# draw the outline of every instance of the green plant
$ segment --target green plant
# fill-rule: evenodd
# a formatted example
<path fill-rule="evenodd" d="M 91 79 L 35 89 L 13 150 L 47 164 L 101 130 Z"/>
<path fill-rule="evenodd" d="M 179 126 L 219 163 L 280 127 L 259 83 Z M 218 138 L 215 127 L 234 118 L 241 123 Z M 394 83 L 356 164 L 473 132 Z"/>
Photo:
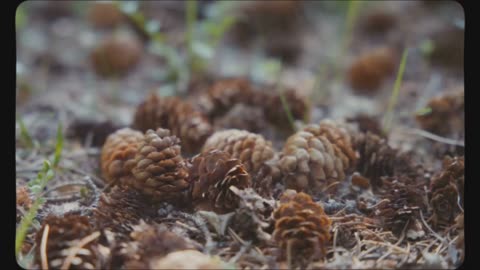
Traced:
<path fill-rule="evenodd" d="M 405 48 L 402 54 L 402 56 L 400 64 L 395 81 L 391 97 L 390 98 L 386 113 L 385 114 L 382 125 L 382 129 L 385 134 L 388 134 L 390 130 L 392 122 L 394 110 L 396 104 L 398 99 L 399 91 L 402 82 L 404 70 L 405 70 L 406 62 L 408 54 L 408 48 Z"/>
<path fill-rule="evenodd" d="M 37 214 L 38 210 L 45 201 L 45 199 L 40 195 L 47 184 L 54 176 L 54 171 L 49 161 L 45 160 L 42 170 L 38 173 L 37 177 L 28 184 L 29 189 L 33 193 L 35 198 L 34 202 L 27 213 L 22 219 L 16 231 L 15 248 L 15 253 L 17 257 L 21 248 L 27 232 Z"/>
<path fill-rule="evenodd" d="M 50 180 L 54 178 L 55 172 L 60 161 L 64 139 L 62 131 L 62 125 L 60 122 L 57 130 L 57 134 L 55 150 L 53 161 L 45 160 L 42 168 L 38 173 L 36 178 L 28 183 L 28 188 L 34 197 L 34 201 L 32 205 L 21 221 L 16 231 L 15 248 L 15 253 L 17 257 L 30 227 L 33 223 L 39 208 L 44 204 L 45 200 L 42 195 L 44 189 Z"/>
<path fill-rule="evenodd" d="M 36 142 L 33 139 L 29 133 L 27 128 L 26 128 L 22 118 L 18 117 L 17 120 L 19 124 L 20 130 L 20 136 L 22 143 L 24 143 L 27 147 L 28 148 L 33 148 L 36 146 Z"/>

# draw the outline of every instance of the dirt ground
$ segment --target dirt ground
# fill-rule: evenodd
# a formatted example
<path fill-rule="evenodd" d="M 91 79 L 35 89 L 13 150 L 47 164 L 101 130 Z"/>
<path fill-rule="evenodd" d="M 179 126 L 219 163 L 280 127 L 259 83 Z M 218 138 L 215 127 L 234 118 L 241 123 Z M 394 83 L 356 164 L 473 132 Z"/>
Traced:
<path fill-rule="evenodd" d="M 462 7 L 454 1 L 244 1 L 205 1 L 196 2 L 197 20 L 189 37 L 187 1 L 127 1 L 123 2 L 31 1 L 23 3 L 17 10 L 16 27 L 17 52 L 16 141 L 17 229 L 39 197 L 44 199 L 26 232 L 17 260 L 25 268 L 98 269 L 102 268 L 265 269 L 296 268 L 320 269 L 419 268 L 455 268 L 463 262 L 463 227 L 464 83 L 463 60 L 464 15 Z M 252 87 L 269 96 L 280 95 L 276 88 L 293 89 L 309 108 L 306 117 L 294 117 L 295 131 L 289 125 L 289 118 L 266 124 L 261 113 L 256 117 L 257 111 L 268 112 L 266 100 L 252 106 L 261 109 L 242 111 L 235 101 L 226 108 L 240 111 L 222 122 L 213 116 L 206 117 L 216 131 L 228 128 L 246 129 L 271 141 L 273 151 L 283 157 L 288 138 L 309 124 L 317 124 L 326 119 L 358 126 L 357 134 L 371 132 L 384 140 L 373 151 L 355 149 L 359 163 L 346 171 L 335 192 L 314 192 L 309 188 L 296 190 L 308 193 L 321 210 L 330 222 L 322 229 L 308 227 L 305 238 L 318 229 L 328 236 L 318 243 L 323 251 L 286 250 L 283 241 L 281 208 L 289 206 L 279 198 L 287 187 L 282 181 L 268 187 L 272 192 L 262 193 L 256 186 L 235 192 L 240 201 L 238 208 L 223 213 L 189 206 L 185 208 L 169 202 L 145 202 L 131 189 L 119 194 L 119 188 L 107 180 L 101 166 L 102 148 L 109 135 L 122 128 L 135 127 L 135 114 L 151 92 L 161 97 L 175 96 L 196 107 L 216 82 L 226 78 L 245 78 Z M 60 128 L 63 140 L 62 152 L 52 178 L 38 192 L 32 189 L 32 183 L 45 166 L 44 160 L 55 160 Z M 99 63 L 91 56 L 101 43 L 113 37 L 121 37 L 131 42 L 131 51 L 107 49 Z M 457 205 L 443 209 L 436 193 L 451 192 L 436 185 L 448 177 Z M 113 75 L 102 74 L 102 61 L 125 62 L 131 52 L 135 63 Z M 293 103 L 287 99 L 287 108 L 279 96 L 276 115 L 287 114 Z M 386 67 L 380 66 L 371 55 L 383 49 L 387 57 Z M 229 19 L 233 22 L 217 39 L 208 36 Z M 191 163 L 200 150 L 186 152 L 183 144 L 182 156 Z M 83 223 L 68 215 L 87 216 L 86 229 L 78 226 Z M 196 67 L 189 61 L 191 54 L 201 60 L 203 67 Z M 411 202 L 410 191 L 420 196 L 422 203 Z M 396 157 L 408 158 L 408 166 L 402 167 Z M 47 244 L 42 240 L 48 223 L 50 230 Z M 461 160 L 461 172 L 451 170 Z M 402 59 L 404 63 L 403 78 L 399 79 Z M 401 220 L 399 230 L 390 220 Z M 93 238 L 82 246 L 78 243 L 89 237 Z M 246 168 L 252 179 L 260 179 Z M 374 163 L 375 157 L 387 161 Z M 75 246 L 86 252 L 72 251 Z M 440 213 L 449 217 L 440 220 Z"/>

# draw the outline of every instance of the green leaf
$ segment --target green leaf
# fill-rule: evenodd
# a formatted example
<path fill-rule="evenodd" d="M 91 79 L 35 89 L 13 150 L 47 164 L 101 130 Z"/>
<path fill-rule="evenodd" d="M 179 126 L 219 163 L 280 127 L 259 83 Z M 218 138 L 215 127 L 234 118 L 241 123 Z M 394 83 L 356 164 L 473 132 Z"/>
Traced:
<path fill-rule="evenodd" d="M 27 129 L 22 119 L 18 117 L 18 121 L 20 129 L 20 133 L 21 139 L 25 145 L 29 148 L 33 148 L 35 145 L 35 143 Z"/>

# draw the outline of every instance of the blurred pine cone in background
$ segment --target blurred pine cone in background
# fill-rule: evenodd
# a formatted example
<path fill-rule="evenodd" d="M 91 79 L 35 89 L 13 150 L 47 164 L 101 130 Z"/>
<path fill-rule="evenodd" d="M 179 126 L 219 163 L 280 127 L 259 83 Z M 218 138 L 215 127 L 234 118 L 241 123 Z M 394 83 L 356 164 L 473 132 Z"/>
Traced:
<path fill-rule="evenodd" d="M 379 89 L 384 80 L 389 76 L 393 74 L 397 66 L 396 53 L 392 48 L 386 47 L 380 47 L 363 53 L 353 62 L 348 72 L 348 78 L 351 86 L 357 93 L 362 94 L 372 93 Z"/>
<path fill-rule="evenodd" d="M 185 162 L 181 154 L 180 140 L 175 136 L 170 134 L 170 130 L 159 128 L 155 131 L 149 130 L 145 133 L 144 137 L 132 162 L 133 166 L 132 173 L 135 178 L 133 182 L 133 187 L 143 193 L 147 198 L 153 202 L 157 202 L 164 201 L 174 203 L 180 203 L 185 202 L 185 197 L 189 187 L 188 174 Z"/>
<path fill-rule="evenodd" d="M 215 149 L 227 152 L 233 158 L 239 159 L 250 175 L 256 175 L 256 174 L 264 163 L 274 157 L 274 151 L 272 147 L 272 142 L 265 140 L 263 136 L 243 130 L 233 129 L 227 129 L 229 130 L 218 131 L 212 134 L 205 143 L 202 149 L 202 153 L 205 153 Z"/>
<path fill-rule="evenodd" d="M 356 170 L 363 176 L 369 179 L 371 184 L 375 188 L 382 186 L 381 176 L 392 176 L 394 172 L 394 167 L 397 153 L 388 144 L 386 140 L 372 133 L 368 132 L 366 133 L 358 133 L 355 143 L 355 149 L 359 154 L 359 158 L 357 163 Z"/>
<path fill-rule="evenodd" d="M 224 115 L 214 120 L 214 125 L 216 129 L 235 129 L 246 130 L 251 132 L 258 133 L 267 126 L 267 122 L 264 114 L 262 108 L 241 104 L 236 104 Z"/>
<path fill-rule="evenodd" d="M 176 251 L 194 249 L 194 246 L 189 243 L 186 239 L 168 230 L 165 226 L 159 225 L 149 225 L 143 222 L 133 227 L 134 231 L 130 235 L 133 241 L 131 242 L 132 250 L 136 250 L 134 254 L 125 254 L 130 257 L 126 261 L 124 265 L 126 269 L 157 269 L 152 265 L 158 260 L 170 253 Z"/>
<path fill-rule="evenodd" d="M 116 5 L 115 3 L 111 2 L 93 2 L 90 6 L 88 12 L 88 19 L 95 27 L 102 28 L 111 28 L 117 25 L 122 21 L 124 17 L 122 13 Z"/>
<path fill-rule="evenodd" d="M 213 150 L 208 152 L 200 154 L 192 158 L 189 170 L 189 174 L 191 185 L 191 193 L 192 203 L 196 209 L 208 211 L 214 211 L 222 214 L 233 210 L 238 207 L 238 202 L 239 198 L 230 190 L 230 186 L 234 186 L 240 189 L 251 187 L 251 178 L 243 165 L 239 159 L 233 158 L 226 152 L 218 150 Z"/>
<path fill-rule="evenodd" d="M 35 259 L 37 264 L 43 269 L 41 252 L 42 238 L 46 225 L 49 225 L 48 239 L 45 252 L 48 257 L 44 259 L 48 264 L 48 268 L 53 269 L 98 269 L 97 255 L 96 246 L 97 240 L 95 239 L 82 246 L 73 259 L 69 268 L 64 268 L 65 260 L 70 253 L 69 249 L 77 246 L 80 240 L 94 233 L 88 217 L 74 214 L 67 214 L 62 217 L 50 215 L 43 220 L 41 228 L 37 232 L 35 239 L 36 243 L 36 253 Z"/>
<path fill-rule="evenodd" d="M 137 152 L 139 144 L 140 144 L 144 136 L 141 132 L 133 130 L 129 128 L 123 128 L 109 135 L 102 149 L 101 156 L 101 166 L 103 179 L 108 183 L 112 183 L 114 181 L 119 181 L 116 183 L 123 185 L 132 185 L 133 177 L 131 173 L 133 166 L 132 162 Z"/>
<path fill-rule="evenodd" d="M 282 94 L 294 120 L 303 120 L 306 115 L 309 119 L 309 106 L 306 97 L 300 95 L 293 89 L 287 89 L 280 94 L 276 92 L 270 93 L 263 99 L 259 99 L 258 101 L 264 109 L 264 113 L 269 121 L 273 124 L 281 128 L 286 129 L 292 129 L 286 110 L 285 106 L 281 99 Z"/>
<path fill-rule="evenodd" d="M 465 112 L 464 101 L 464 91 L 463 87 L 459 87 L 454 90 L 433 98 L 427 103 L 427 108 L 430 108 L 429 112 L 422 114 L 417 114 L 416 119 L 422 128 L 439 135 L 453 135 L 454 132 L 460 132 L 461 135 L 464 135 L 464 116 Z"/>
<path fill-rule="evenodd" d="M 247 79 L 241 78 L 233 78 L 229 79 L 224 79 L 216 81 L 208 90 L 207 95 L 207 99 L 203 103 L 199 104 L 209 117 L 216 117 L 222 115 L 227 112 L 230 108 L 236 104 L 249 104 L 251 97 L 253 91 L 250 83 Z"/>
<path fill-rule="evenodd" d="M 112 35 L 101 41 L 92 51 L 90 57 L 95 71 L 98 75 L 106 77 L 117 76 L 122 76 L 135 67 L 139 61 L 143 53 L 142 44 L 136 39 L 134 37 L 121 35 Z"/>
<path fill-rule="evenodd" d="M 278 244 L 282 251 L 282 257 L 285 257 L 289 245 L 292 256 L 294 262 L 301 264 L 312 257 L 315 259 L 319 259 L 325 256 L 325 247 L 328 243 L 330 239 L 330 226 L 331 222 L 321 206 L 315 203 L 310 196 L 302 192 L 297 194 L 294 190 L 286 190 L 280 198 L 280 206 L 274 211 L 273 216 L 275 220 L 275 228 L 273 234 L 274 241 Z"/>
<path fill-rule="evenodd" d="M 171 130 L 172 134 L 180 138 L 183 150 L 189 153 L 193 153 L 199 149 L 206 139 L 212 132 L 212 127 L 207 118 L 190 104 L 176 97 L 159 97 L 155 94 L 151 94 L 148 98 L 137 107 L 134 118 L 133 123 L 134 128 L 144 131 L 149 129 L 166 128 Z"/>
<path fill-rule="evenodd" d="M 435 227 L 442 226 L 447 226 L 452 223 L 456 215 L 460 211 L 459 204 L 462 204 L 463 199 L 464 177 L 464 157 L 456 157 L 454 158 L 446 157 L 443 165 L 443 169 L 432 177 L 430 185 L 430 204 L 433 209 L 433 223 Z"/>
<path fill-rule="evenodd" d="M 322 192 L 332 184 L 345 179 L 345 173 L 352 169 L 356 161 L 356 156 L 352 144 L 352 139 L 347 131 L 339 125 L 330 120 L 323 120 L 319 125 L 315 124 L 308 125 L 303 129 L 288 138 L 280 155 L 279 166 L 285 180 L 286 187 L 294 189 L 298 191 L 313 192 Z"/>
<path fill-rule="evenodd" d="M 102 193 L 98 203 L 98 207 L 93 210 L 93 214 L 95 225 L 97 229 L 108 229 L 121 237 L 126 237 L 133 229 L 133 225 L 137 224 L 141 219 L 147 221 L 158 213 L 144 197 L 143 194 L 130 187 L 123 187 L 115 186 L 107 193 Z"/>
<path fill-rule="evenodd" d="M 376 34 L 384 34 L 393 28 L 394 28 L 397 22 L 397 19 L 394 13 L 386 10 L 377 9 L 372 11 L 365 15 L 361 21 L 361 25 L 363 30 L 367 33 Z"/>

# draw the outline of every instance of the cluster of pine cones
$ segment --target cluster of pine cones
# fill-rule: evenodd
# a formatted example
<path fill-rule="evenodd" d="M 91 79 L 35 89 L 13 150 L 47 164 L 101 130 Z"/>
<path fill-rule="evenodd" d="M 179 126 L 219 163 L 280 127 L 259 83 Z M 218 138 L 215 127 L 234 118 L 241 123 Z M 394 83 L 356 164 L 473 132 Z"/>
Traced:
<path fill-rule="evenodd" d="M 253 190 L 264 198 L 278 198 L 276 207 L 270 213 L 272 238 L 281 252 L 279 258 L 294 256 L 299 266 L 305 266 L 309 260 L 323 258 L 331 239 L 331 221 L 321 204 L 312 199 L 337 192 L 337 187 L 349 183 L 374 190 L 385 203 L 364 211 L 376 220 L 380 217 L 380 223 L 387 229 L 398 235 L 407 228 L 408 237 L 421 237 L 420 233 L 412 236 L 419 224 L 419 213 L 429 213 L 435 226 L 451 225 L 463 205 L 463 190 L 464 176 L 463 157 L 445 158 L 443 171 L 434 175 L 429 183 L 416 172 L 416 168 L 403 156 L 389 146 L 384 138 L 344 122 L 325 119 L 317 124 L 310 124 L 289 135 L 280 151 L 275 149 L 272 142 L 261 135 L 244 129 L 214 127 L 212 119 L 226 115 L 229 109 L 239 104 L 260 109 L 270 123 L 284 123 L 279 112 L 280 96 L 255 90 L 244 80 L 232 79 L 216 82 L 195 104 L 175 97 L 164 98 L 152 95 L 137 108 L 132 128 L 123 128 L 108 136 L 101 152 L 101 167 L 103 179 L 114 188 L 107 194 L 102 194 L 94 214 L 94 225 L 76 217 L 68 218 L 59 226 L 53 218 L 46 218 L 43 225 L 50 225 L 50 245 L 60 245 L 56 238 L 68 224 L 75 222 L 75 228 L 84 226 L 85 231 L 93 231 L 92 226 L 112 229 L 139 243 L 117 247 L 121 249 L 141 250 L 139 257 L 118 258 L 111 265 L 128 265 L 134 267 L 151 267 L 157 263 L 140 258 L 164 255 L 173 250 L 165 250 L 165 254 L 151 255 L 148 246 L 168 238 L 182 249 L 189 249 L 189 244 L 165 230 L 148 225 L 135 234 L 135 225 L 141 217 L 147 223 L 155 219 L 158 204 L 167 203 L 186 211 L 211 211 L 222 214 L 241 210 L 242 199 L 237 191 Z M 295 116 L 300 118 L 308 106 L 295 93 L 285 94 Z M 67 260 L 54 260 L 65 255 L 65 246 L 51 246 L 56 252 L 50 252 L 48 262 L 57 268 Z M 81 268 L 91 268 L 96 262 L 78 259 L 74 263 Z M 83 248 L 86 255 L 95 253 L 95 239 Z M 41 230 L 37 236 L 37 244 L 41 243 Z M 428 197 L 422 188 L 429 185 Z M 183 152 L 196 155 L 188 157 Z"/>

